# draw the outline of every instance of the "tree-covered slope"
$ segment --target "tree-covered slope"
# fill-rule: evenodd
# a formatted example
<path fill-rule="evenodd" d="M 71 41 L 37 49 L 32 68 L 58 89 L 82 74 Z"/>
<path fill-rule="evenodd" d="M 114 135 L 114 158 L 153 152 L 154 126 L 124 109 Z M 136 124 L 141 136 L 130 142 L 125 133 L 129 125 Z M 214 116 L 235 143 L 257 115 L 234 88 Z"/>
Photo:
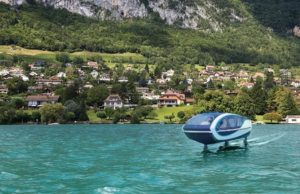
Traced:
<path fill-rule="evenodd" d="M 295 65 L 299 64 L 300 58 L 298 54 L 300 51 L 299 39 L 291 37 L 285 37 L 279 36 L 251 17 L 246 21 L 229 25 L 224 28 L 222 32 L 208 33 L 200 30 L 184 29 L 173 26 L 166 25 L 163 21 L 154 15 L 146 19 L 129 19 L 121 21 L 101 21 L 73 14 L 64 10 L 56 10 L 49 7 L 45 7 L 37 5 L 24 5 L 14 9 L 4 4 L 0 4 L 0 44 L 7 45 L 15 44 L 27 48 L 32 48 L 44 50 L 61 51 L 72 51 L 85 50 L 112 53 L 125 52 L 140 53 L 147 57 L 150 63 L 163 64 L 171 66 L 188 63 L 193 64 L 207 64 L 216 62 L 237 63 L 250 63 L 254 64 L 261 63 L 279 64 L 284 66 Z M 237 5 L 244 6 L 239 0 Z"/>
<path fill-rule="evenodd" d="M 293 29 L 296 25 L 300 26 L 300 0 L 244 0 L 249 8 L 249 12 L 253 15 L 255 19 L 265 26 L 274 29 L 275 32 L 282 34 L 286 34 L 288 30 Z"/>

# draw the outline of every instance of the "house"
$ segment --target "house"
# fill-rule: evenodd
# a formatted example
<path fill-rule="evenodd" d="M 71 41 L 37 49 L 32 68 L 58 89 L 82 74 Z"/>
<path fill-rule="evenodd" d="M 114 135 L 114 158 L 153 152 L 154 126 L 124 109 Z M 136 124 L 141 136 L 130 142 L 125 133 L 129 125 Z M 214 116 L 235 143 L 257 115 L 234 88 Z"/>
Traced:
<path fill-rule="evenodd" d="M 152 92 L 144 92 L 146 93 L 142 93 L 141 99 L 148 100 L 153 100 L 151 101 L 155 100 L 155 101 L 159 99 L 161 97 L 158 95 L 156 95 Z"/>
<path fill-rule="evenodd" d="M 124 76 L 120 76 L 122 77 L 119 77 L 118 82 L 123 83 L 124 83 L 128 82 L 128 78 Z"/>
<path fill-rule="evenodd" d="M 187 104 L 185 105 L 190 105 L 195 103 L 195 99 L 193 98 L 186 98 L 185 103 Z"/>
<path fill-rule="evenodd" d="M 175 71 L 171 69 L 167 70 L 169 71 L 162 72 L 161 76 L 163 80 L 165 77 L 172 77 L 174 75 Z"/>
<path fill-rule="evenodd" d="M 23 74 L 19 76 L 23 81 L 29 81 L 29 77 L 25 75 L 23 75 Z"/>
<path fill-rule="evenodd" d="M 157 83 L 160 85 L 164 85 L 168 82 L 164 79 L 157 79 L 156 82 Z"/>
<path fill-rule="evenodd" d="M 90 82 L 87 82 L 83 87 L 87 89 L 90 89 L 94 87 Z"/>
<path fill-rule="evenodd" d="M 111 78 L 109 74 L 104 74 L 106 73 L 102 74 L 99 76 L 99 81 L 104 82 L 110 82 L 111 80 Z"/>
<path fill-rule="evenodd" d="M 300 124 L 300 115 L 287 115 L 285 119 L 286 121 L 286 123 L 291 124 Z"/>
<path fill-rule="evenodd" d="M 274 75 L 275 71 L 271 68 L 265 68 L 264 71 L 266 72 L 273 73 Z"/>
<path fill-rule="evenodd" d="M 34 77 L 39 75 L 35 72 L 31 71 L 29 74 L 29 76 Z"/>
<path fill-rule="evenodd" d="M 7 94 L 8 93 L 8 89 L 6 85 L 0 85 L 0 94 Z"/>
<path fill-rule="evenodd" d="M 253 76 L 253 77 L 255 80 L 259 77 L 264 79 L 265 78 L 265 74 L 260 72 L 256 72 Z"/>
<path fill-rule="evenodd" d="M 56 76 L 56 77 L 61 78 L 66 78 L 66 76 L 67 78 L 66 73 L 62 72 L 59 72 Z"/>
<path fill-rule="evenodd" d="M 240 79 L 244 79 L 245 80 L 249 79 L 249 76 L 248 72 L 241 70 L 238 75 L 239 80 Z"/>
<path fill-rule="evenodd" d="M 299 88 L 300 86 L 300 80 L 294 80 L 291 82 L 291 86 L 296 87 L 294 88 Z"/>
<path fill-rule="evenodd" d="M 95 70 L 94 70 L 90 73 L 91 75 L 95 80 L 98 76 L 100 74 Z"/>
<path fill-rule="evenodd" d="M 0 76 L 3 77 L 7 76 L 11 73 L 6 69 L 4 69 L 0 71 Z"/>
<path fill-rule="evenodd" d="M 124 105 L 122 100 L 120 96 L 119 95 L 111 94 L 113 95 L 109 95 L 104 102 L 104 108 L 113 108 L 115 110 L 118 108 L 122 108 L 123 106 Z"/>
<path fill-rule="evenodd" d="M 74 80 L 67 80 L 66 85 L 69 86 L 73 85 L 75 83 Z"/>
<path fill-rule="evenodd" d="M 165 72 L 162 72 L 161 77 L 161 79 L 167 81 L 167 82 L 171 81 L 171 79 L 173 76 L 175 72 L 175 71 L 171 69 Z"/>
<path fill-rule="evenodd" d="M 42 85 L 53 86 L 60 85 L 62 84 L 62 80 L 56 77 L 52 77 L 48 79 L 38 79 L 36 82 L 37 85 Z"/>
<path fill-rule="evenodd" d="M 205 70 L 208 72 L 213 72 L 215 68 L 215 66 L 209 65 L 207 66 L 206 66 Z"/>
<path fill-rule="evenodd" d="M 242 88 L 244 88 L 242 87 L 249 89 L 253 88 L 254 84 L 255 83 L 248 82 L 244 82 L 238 85 Z"/>
<path fill-rule="evenodd" d="M 94 69 L 98 69 L 98 63 L 93 61 L 88 61 L 87 64 L 88 67 Z"/>
<path fill-rule="evenodd" d="M 171 90 L 167 90 L 164 94 L 161 95 L 158 101 L 159 106 L 177 106 L 185 103 L 185 95 L 181 93 L 176 92 Z"/>
<path fill-rule="evenodd" d="M 281 84 L 284 85 L 288 85 L 290 82 L 292 77 L 292 73 L 287 69 L 280 69 L 280 76 Z"/>
<path fill-rule="evenodd" d="M 187 79 L 186 80 L 188 84 L 188 85 L 192 85 L 193 81 L 193 79 L 189 78 Z"/>
<path fill-rule="evenodd" d="M 39 93 L 44 92 L 50 92 L 50 90 L 47 86 L 43 85 L 37 85 L 33 86 L 29 86 L 28 89 L 28 93 L 34 93 L 39 92 L 37 93 L 41 92 Z"/>
<path fill-rule="evenodd" d="M 31 64 L 29 64 L 29 66 L 31 70 L 32 71 L 36 71 L 41 70 L 45 68 L 45 62 L 43 61 L 36 61 L 35 63 Z"/>
<path fill-rule="evenodd" d="M 150 92 L 149 91 L 149 88 L 147 87 L 136 87 L 136 91 L 141 94 L 146 93 Z"/>
<path fill-rule="evenodd" d="M 58 102 L 59 98 L 59 96 L 53 95 L 54 96 L 50 95 L 30 95 L 32 96 L 28 96 L 27 95 L 26 100 L 28 107 L 34 108 L 36 107 L 40 107 L 47 103 L 49 103 L 53 104 Z"/>
<path fill-rule="evenodd" d="M 67 63 L 66 62 L 65 67 L 72 67 L 74 65 L 71 63 Z"/>

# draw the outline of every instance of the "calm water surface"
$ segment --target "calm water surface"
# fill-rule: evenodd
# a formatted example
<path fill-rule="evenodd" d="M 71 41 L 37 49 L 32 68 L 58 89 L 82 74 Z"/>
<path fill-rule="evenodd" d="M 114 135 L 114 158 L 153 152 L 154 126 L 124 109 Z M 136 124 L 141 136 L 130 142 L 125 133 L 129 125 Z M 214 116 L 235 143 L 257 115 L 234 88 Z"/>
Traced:
<path fill-rule="evenodd" d="M 300 193 L 300 125 L 267 125 L 255 126 L 251 137 L 252 141 L 248 150 L 240 150 L 223 153 L 205 155 L 201 154 L 202 149 L 201 145 L 186 138 L 179 125 L 61 125 L 57 126 L 0 126 L 0 193 L 135 193 L 286 193 Z"/>

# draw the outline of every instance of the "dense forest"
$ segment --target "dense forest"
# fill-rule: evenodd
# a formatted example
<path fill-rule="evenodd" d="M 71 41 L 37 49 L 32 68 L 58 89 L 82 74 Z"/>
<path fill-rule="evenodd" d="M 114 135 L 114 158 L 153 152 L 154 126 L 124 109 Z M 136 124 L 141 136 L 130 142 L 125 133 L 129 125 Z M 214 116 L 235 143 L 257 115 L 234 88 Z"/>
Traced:
<path fill-rule="evenodd" d="M 282 17 L 273 19 L 273 13 L 277 6 L 271 6 L 270 11 L 264 14 L 262 11 L 265 7 L 265 2 L 251 1 L 247 1 L 249 12 L 253 11 L 253 19 L 251 16 L 247 21 L 230 25 L 224 28 L 222 32 L 207 32 L 199 30 L 184 29 L 173 26 L 165 25 L 163 21 L 154 15 L 147 19 L 130 19 L 123 21 L 100 21 L 70 13 L 65 10 L 55 10 L 49 7 L 45 7 L 38 5 L 23 5 L 17 8 L 12 8 L 7 5 L 0 3 L 0 45 L 18 45 L 23 47 L 44 50 L 73 52 L 74 51 L 84 50 L 111 53 L 121 53 L 125 52 L 140 53 L 148 58 L 148 62 L 154 64 L 170 65 L 171 66 L 185 64 L 211 64 L 223 62 L 228 63 L 245 63 L 256 64 L 260 63 L 277 64 L 286 67 L 299 65 L 300 57 L 298 53 L 300 52 L 300 42 L 299 38 L 288 36 L 283 31 L 297 23 L 299 16 L 298 12 L 293 12 L 297 8 L 284 6 Z M 275 32 L 266 27 L 274 27 Z M 294 5 L 300 4 L 294 1 Z M 285 14 L 289 14 L 287 18 Z"/>

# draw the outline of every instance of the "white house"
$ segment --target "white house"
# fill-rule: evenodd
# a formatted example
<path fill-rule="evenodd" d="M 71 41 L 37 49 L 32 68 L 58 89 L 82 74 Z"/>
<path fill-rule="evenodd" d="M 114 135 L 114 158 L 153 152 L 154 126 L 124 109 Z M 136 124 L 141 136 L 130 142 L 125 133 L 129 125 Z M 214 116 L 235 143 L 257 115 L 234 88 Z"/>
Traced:
<path fill-rule="evenodd" d="M 124 76 L 120 76 L 122 77 L 119 77 L 118 82 L 123 83 L 124 83 L 128 82 L 128 78 Z"/>
<path fill-rule="evenodd" d="M 123 106 L 124 105 L 122 100 L 120 96 L 118 95 L 109 95 L 104 102 L 104 108 L 113 108 L 114 110 L 118 108 L 122 108 Z"/>
<path fill-rule="evenodd" d="M 59 78 L 66 78 L 66 73 L 62 72 L 59 72 L 56 76 Z"/>
<path fill-rule="evenodd" d="M 8 70 L 4 69 L 0 71 L 0 76 L 6 76 L 10 74 Z"/>
<path fill-rule="evenodd" d="M 100 74 L 95 70 L 94 70 L 90 73 L 91 75 L 95 80 L 98 76 Z"/>
<path fill-rule="evenodd" d="M 173 76 L 175 72 L 175 71 L 171 69 L 165 72 L 162 72 L 162 74 L 161 78 L 167 81 L 170 81 Z"/>
<path fill-rule="evenodd" d="M 106 73 L 102 74 L 101 74 L 99 78 L 99 81 L 106 82 L 110 82 L 111 80 L 111 78 L 109 74 L 104 74 Z"/>
<path fill-rule="evenodd" d="M 300 115 L 287 115 L 285 121 L 286 119 L 286 123 L 291 124 L 300 124 Z"/>

